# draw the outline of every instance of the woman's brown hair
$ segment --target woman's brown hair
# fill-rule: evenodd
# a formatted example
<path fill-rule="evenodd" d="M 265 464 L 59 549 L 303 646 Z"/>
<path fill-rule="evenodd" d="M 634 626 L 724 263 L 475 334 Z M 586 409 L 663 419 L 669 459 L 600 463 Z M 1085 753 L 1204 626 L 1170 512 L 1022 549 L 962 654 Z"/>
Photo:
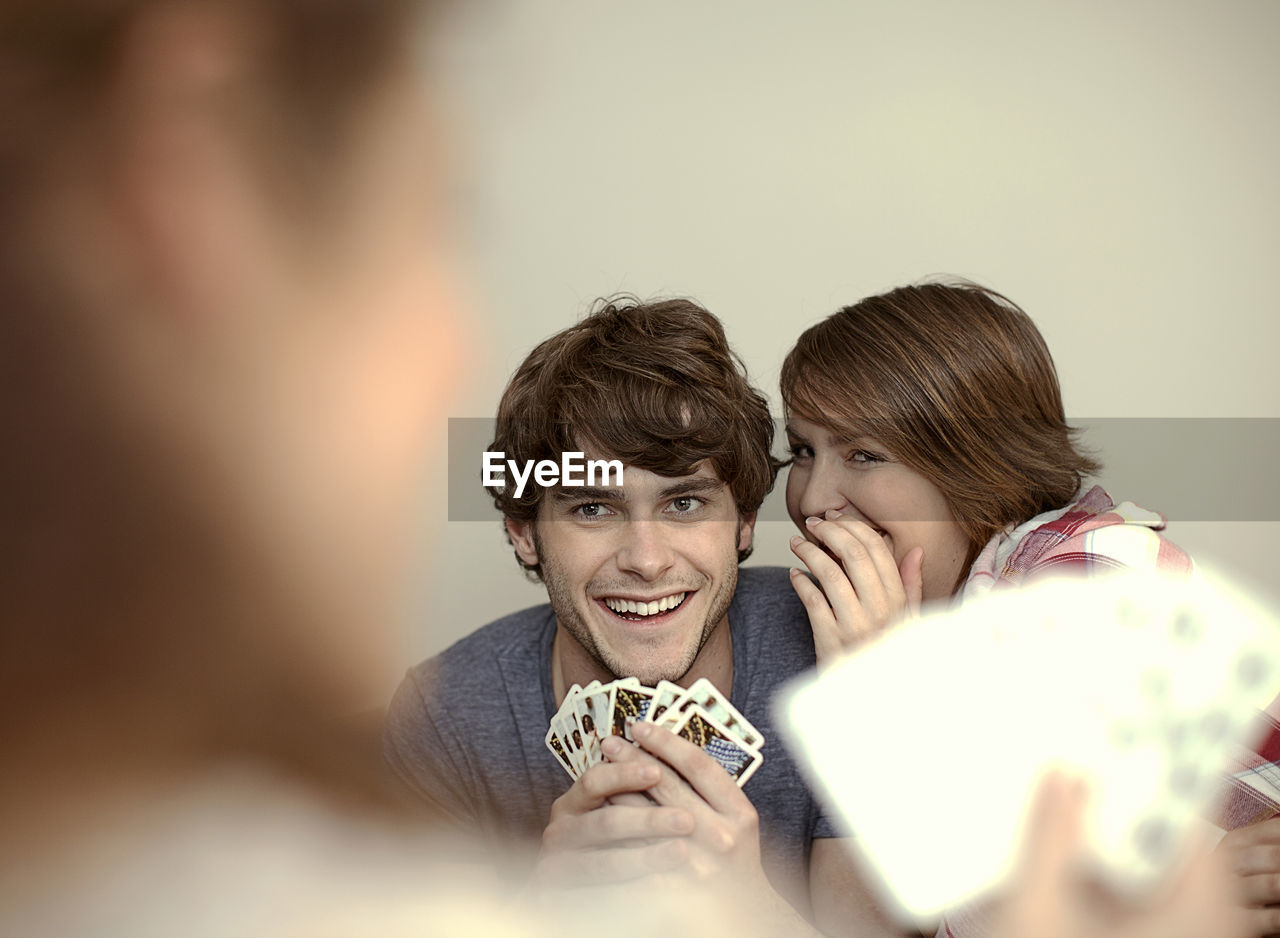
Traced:
<path fill-rule="evenodd" d="M 804 332 L 786 358 L 780 376 L 785 410 L 838 433 L 874 437 L 897 459 L 929 480 L 943 493 L 971 544 L 966 570 L 986 541 L 1007 525 L 1068 504 L 1086 476 L 1099 470 L 1099 464 L 1079 449 L 1064 414 L 1058 375 L 1045 342 L 1027 313 L 1003 295 L 971 282 L 904 286 L 845 307 Z"/>

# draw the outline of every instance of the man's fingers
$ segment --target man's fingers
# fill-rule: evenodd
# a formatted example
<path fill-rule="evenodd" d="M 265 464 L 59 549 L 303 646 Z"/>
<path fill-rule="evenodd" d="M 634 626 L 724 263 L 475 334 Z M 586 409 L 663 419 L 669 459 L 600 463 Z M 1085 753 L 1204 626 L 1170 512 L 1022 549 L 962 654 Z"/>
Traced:
<path fill-rule="evenodd" d="M 694 818 L 683 809 L 646 804 L 642 806 L 608 805 L 581 815 L 567 815 L 552 821 L 544 831 L 542 841 L 544 848 L 557 851 L 625 844 L 629 842 L 665 839 L 687 835 L 694 830 Z"/>
<path fill-rule="evenodd" d="M 687 861 L 689 847 L 684 839 L 674 839 L 643 846 L 544 853 L 539 859 L 537 875 L 542 885 L 563 888 L 571 888 L 630 881 L 677 868 Z"/>
<path fill-rule="evenodd" d="M 603 742 L 603 748 L 608 759 L 622 764 L 649 765 L 656 773 L 656 780 L 646 791 L 646 797 L 657 803 L 673 807 L 679 807 L 698 813 L 706 807 L 705 803 L 683 778 L 678 770 L 650 752 L 619 737 L 611 737 Z M 632 734 L 645 733 L 651 725 L 643 721 L 632 724 Z"/>
<path fill-rule="evenodd" d="M 638 745 L 675 770 L 688 784 L 696 795 L 718 812 L 730 812 L 751 804 L 722 766 L 696 746 L 665 728 L 648 724 L 636 724 L 632 729 Z M 652 790 L 659 801 L 663 801 L 667 790 L 668 780 L 664 772 L 664 777 Z"/>
<path fill-rule="evenodd" d="M 650 765 L 658 771 L 658 779 L 647 791 L 647 795 L 659 804 L 672 807 L 678 807 L 699 814 L 707 807 L 705 802 L 683 777 L 678 767 L 668 763 L 657 754 L 617 737 L 612 737 L 604 742 L 606 756 L 621 763 Z M 632 732 L 638 739 L 650 731 L 652 725 L 643 721 L 632 723 Z M 664 735 L 673 735 L 663 729 Z"/>
<path fill-rule="evenodd" d="M 720 764 L 696 746 L 662 726 L 637 725 L 632 729 L 638 743 L 672 768 L 652 791 L 659 802 L 664 800 L 664 788 L 670 776 L 680 798 L 691 799 L 696 831 L 690 837 L 690 858 L 684 869 L 695 878 L 704 880 L 734 869 L 740 874 L 750 869 L 759 874 L 759 817 L 755 808 Z"/>
<path fill-rule="evenodd" d="M 660 780 L 663 765 L 661 761 L 639 747 L 618 736 L 610 736 L 602 741 L 602 751 L 608 764 L 635 766 L 643 766 L 647 768 L 645 775 L 654 778 L 650 788 L 657 784 Z M 643 724 L 642 720 L 632 726 L 638 726 Z"/>
<path fill-rule="evenodd" d="M 608 803 L 612 805 L 644 806 L 654 804 L 653 800 L 647 793 L 633 792 L 626 792 L 610 797 Z"/>
<path fill-rule="evenodd" d="M 660 768 L 652 763 L 637 762 L 629 763 L 601 762 L 591 768 L 579 778 L 569 790 L 556 801 L 552 808 L 551 816 L 553 820 L 561 814 L 581 814 L 598 808 L 605 804 L 609 799 L 627 792 L 642 792 L 656 784 L 660 776 Z"/>

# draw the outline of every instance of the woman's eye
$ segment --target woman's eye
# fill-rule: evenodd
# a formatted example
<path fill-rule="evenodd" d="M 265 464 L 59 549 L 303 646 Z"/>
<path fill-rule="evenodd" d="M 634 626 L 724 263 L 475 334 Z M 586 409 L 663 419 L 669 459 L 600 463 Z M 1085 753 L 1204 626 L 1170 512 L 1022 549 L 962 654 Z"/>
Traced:
<path fill-rule="evenodd" d="M 793 460 L 807 460 L 813 458 L 813 450 L 808 444 L 796 443 L 789 446 L 789 452 Z"/>
<path fill-rule="evenodd" d="M 885 462 L 884 457 L 864 450 L 856 450 L 849 454 L 846 461 L 863 464 Z"/>

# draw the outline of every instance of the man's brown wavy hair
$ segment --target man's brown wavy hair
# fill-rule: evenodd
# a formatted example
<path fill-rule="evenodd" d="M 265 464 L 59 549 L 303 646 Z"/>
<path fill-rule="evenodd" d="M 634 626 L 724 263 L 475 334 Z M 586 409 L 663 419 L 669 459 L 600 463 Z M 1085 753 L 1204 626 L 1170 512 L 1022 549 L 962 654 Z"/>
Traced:
<path fill-rule="evenodd" d="M 781 464 L 771 453 L 774 425 L 764 396 L 749 383 L 744 365 L 729 346 L 719 319 L 688 298 L 643 302 L 629 295 L 598 300 L 584 320 L 538 344 L 515 372 L 500 401 L 492 450 L 519 464 L 547 459 L 559 462 L 562 452 L 586 451 L 590 458 L 618 459 L 625 465 L 672 477 L 693 473 L 704 460 L 729 487 L 740 514 L 755 513 L 772 487 Z M 486 489 L 505 518 L 523 522 L 536 521 L 543 493 L 540 486 L 529 486 L 520 498 L 501 488 Z M 520 563 L 538 577 L 541 566 Z M 749 548 L 738 552 L 740 562 L 750 554 Z"/>
<path fill-rule="evenodd" d="M 1006 296 L 969 281 L 910 285 L 861 300 L 804 331 L 786 358 L 781 373 L 781 391 L 786 411 L 846 436 L 871 436 L 942 492 L 970 542 L 966 571 L 983 545 L 1003 527 L 1069 504 L 1086 476 L 1097 472 L 1101 465 L 1078 448 L 1064 414 L 1058 376 L 1047 346 L 1030 317 Z"/>

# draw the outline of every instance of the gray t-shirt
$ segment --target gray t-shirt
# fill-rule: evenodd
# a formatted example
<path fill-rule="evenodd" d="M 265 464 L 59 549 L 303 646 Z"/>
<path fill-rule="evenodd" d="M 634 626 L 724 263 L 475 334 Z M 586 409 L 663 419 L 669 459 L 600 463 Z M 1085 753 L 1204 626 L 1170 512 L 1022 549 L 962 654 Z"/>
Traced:
<path fill-rule="evenodd" d="M 454 644 L 440 655 L 410 670 L 390 705 L 383 749 L 392 772 L 411 794 L 436 807 L 474 833 L 500 837 L 539 838 L 548 821 L 552 804 L 573 782 L 543 742 L 555 709 L 551 676 L 551 653 L 556 621 L 549 604 L 505 616 Z M 815 655 L 809 621 L 782 567 L 742 567 L 729 615 L 733 646 L 734 677 L 729 699 L 765 736 L 764 763 L 743 788 L 760 816 L 762 863 L 775 886 L 806 914 L 808 863 L 812 839 L 837 836 L 801 778 L 780 737 L 770 708 L 778 685 L 814 665 Z"/>

